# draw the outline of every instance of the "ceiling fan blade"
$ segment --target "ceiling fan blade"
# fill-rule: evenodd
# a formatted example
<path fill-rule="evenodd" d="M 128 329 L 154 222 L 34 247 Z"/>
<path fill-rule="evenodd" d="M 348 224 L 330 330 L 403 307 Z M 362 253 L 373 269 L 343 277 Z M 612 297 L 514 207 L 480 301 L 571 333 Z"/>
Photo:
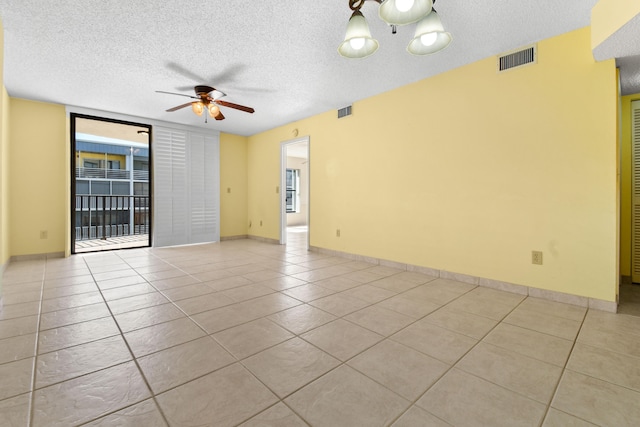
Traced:
<path fill-rule="evenodd" d="M 174 95 L 183 96 L 195 99 L 199 99 L 197 97 L 190 95 L 183 94 L 171 92 L 163 91 L 154 91 L 157 93 L 169 94 Z"/>
<path fill-rule="evenodd" d="M 171 70 L 179 74 L 196 82 L 201 81 L 205 81 L 204 77 L 200 76 L 183 66 L 175 62 L 170 61 L 166 63 L 166 67 Z"/>
<path fill-rule="evenodd" d="M 218 89 L 214 89 L 213 91 L 209 93 L 209 98 L 212 100 L 220 99 L 221 98 L 227 96 L 226 93 L 225 93 Z"/>
<path fill-rule="evenodd" d="M 217 74 L 214 74 L 209 81 L 214 81 L 219 84 L 224 84 L 235 81 L 235 76 L 241 73 L 246 67 L 246 65 L 241 63 L 235 63 L 226 67 L 224 70 Z"/>
<path fill-rule="evenodd" d="M 168 112 L 173 112 L 186 107 L 190 106 L 192 103 L 193 102 L 189 102 L 166 110 Z"/>
<path fill-rule="evenodd" d="M 253 108 L 244 106 L 238 104 L 232 103 L 225 101 L 219 100 L 215 100 L 214 102 L 220 105 L 227 107 L 232 108 L 250 113 L 254 113 L 255 110 Z"/>
<path fill-rule="evenodd" d="M 224 120 L 225 118 L 226 117 L 222 114 L 221 110 L 215 117 L 215 120 Z"/>

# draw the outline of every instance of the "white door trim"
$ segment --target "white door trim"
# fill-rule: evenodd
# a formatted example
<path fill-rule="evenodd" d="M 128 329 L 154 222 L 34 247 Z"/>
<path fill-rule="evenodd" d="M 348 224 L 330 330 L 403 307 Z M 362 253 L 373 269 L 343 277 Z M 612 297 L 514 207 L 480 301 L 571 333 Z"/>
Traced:
<path fill-rule="evenodd" d="M 287 157 L 287 146 L 300 143 L 307 143 L 307 161 L 306 165 L 307 177 L 308 177 L 305 190 L 309 200 L 309 205 L 307 211 L 307 216 L 306 221 L 308 228 L 310 225 L 310 204 L 311 206 L 310 196 L 310 136 L 305 136 L 294 139 L 281 142 L 280 181 L 280 187 L 279 191 L 280 195 L 280 244 L 286 244 L 287 238 L 286 193 L 286 179 Z M 309 237 L 310 233 L 308 231 L 307 236 L 307 247 L 309 247 Z"/>

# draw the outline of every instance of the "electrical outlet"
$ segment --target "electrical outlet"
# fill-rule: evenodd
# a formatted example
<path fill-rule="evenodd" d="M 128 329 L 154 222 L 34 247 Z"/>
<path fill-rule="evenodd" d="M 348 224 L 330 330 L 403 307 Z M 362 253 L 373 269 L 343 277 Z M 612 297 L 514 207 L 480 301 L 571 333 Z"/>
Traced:
<path fill-rule="evenodd" d="M 253 227 L 252 226 L 252 222 L 250 220 L 249 224 L 249 228 Z"/>
<path fill-rule="evenodd" d="M 543 265 L 543 252 L 539 251 L 532 251 L 532 264 L 539 265 Z"/>
<path fill-rule="evenodd" d="M 48 239 L 48 231 L 44 230 L 42 231 L 40 231 L 40 239 Z"/>
<path fill-rule="evenodd" d="M 231 193 L 231 189 L 229 186 L 227 189 L 227 193 Z"/>
<path fill-rule="evenodd" d="M 338 230 L 337 228 L 336 233 L 336 237 L 340 237 L 340 233 L 341 233 L 339 228 Z"/>
<path fill-rule="evenodd" d="M 263 224 L 263 222 L 261 219 L 260 221 L 260 226 L 264 225 Z"/>

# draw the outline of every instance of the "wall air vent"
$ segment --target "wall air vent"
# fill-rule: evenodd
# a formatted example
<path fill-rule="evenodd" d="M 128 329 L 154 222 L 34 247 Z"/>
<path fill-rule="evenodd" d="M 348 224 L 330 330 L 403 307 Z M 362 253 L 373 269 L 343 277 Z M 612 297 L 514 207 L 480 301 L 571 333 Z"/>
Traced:
<path fill-rule="evenodd" d="M 533 45 L 510 53 L 504 54 L 498 57 L 498 71 L 500 72 L 530 64 L 537 63 L 537 45 Z"/>
<path fill-rule="evenodd" d="M 338 110 L 338 118 L 342 118 L 346 116 L 348 116 L 352 114 L 352 105 L 345 107 Z"/>

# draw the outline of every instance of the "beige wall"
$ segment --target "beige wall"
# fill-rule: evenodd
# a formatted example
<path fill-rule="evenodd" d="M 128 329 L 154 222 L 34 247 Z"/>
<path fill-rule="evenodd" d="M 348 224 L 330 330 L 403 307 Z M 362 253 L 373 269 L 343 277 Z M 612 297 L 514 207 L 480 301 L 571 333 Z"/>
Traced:
<path fill-rule="evenodd" d="M 64 106 L 12 98 L 10 120 L 10 146 L 11 166 L 9 182 L 10 186 L 10 207 L 11 227 L 10 248 L 11 256 L 65 252 L 69 198 L 68 184 L 70 147 L 66 123 L 66 114 Z M 41 238 L 40 231 L 46 231 L 48 236 L 45 240 Z"/>
<path fill-rule="evenodd" d="M 0 135 L 0 232 L 0 265 L 5 265 L 8 261 L 10 257 L 10 224 L 9 199 L 10 195 L 9 190 L 9 179 L 11 164 L 9 160 L 10 153 L 9 150 L 9 134 L 10 128 L 9 123 L 10 99 L 3 85 L 2 87 L 2 97 L 0 103 L 1 130 Z"/>
<path fill-rule="evenodd" d="M 1 20 L 0 21 L 0 82 L 2 83 L 0 97 L 0 300 L 2 296 L 2 271 L 8 262 L 10 257 L 10 233 L 9 200 L 9 174 L 10 170 L 9 153 L 9 119 L 10 101 L 6 90 L 4 86 L 3 72 L 4 32 Z"/>
<path fill-rule="evenodd" d="M 247 186 L 248 202 L 248 234 L 280 241 L 280 196 L 279 192 L 280 180 L 281 142 L 290 139 L 291 131 L 295 126 L 285 129 L 281 127 L 248 138 L 247 164 L 248 180 Z M 264 142 L 265 146 L 260 146 L 260 142 Z"/>
<path fill-rule="evenodd" d="M 248 224 L 247 217 L 247 138 L 242 136 L 220 133 L 220 206 L 221 214 L 220 237 L 246 236 Z"/>
<path fill-rule="evenodd" d="M 614 61 L 595 63 L 591 54 L 589 27 L 538 43 L 538 64 L 496 74 L 496 58 L 490 58 L 353 104 L 353 116 L 338 120 L 332 111 L 249 137 L 249 219 L 253 224 L 250 234 L 276 239 L 279 235 L 279 199 L 274 189 L 278 186 L 280 142 L 288 139 L 294 127 L 312 139 L 310 240 L 313 246 L 428 267 L 615 302 L 617 288 L 616 143 L 616 74 Z M 531 250 L 544 251 L 544 266 L 531 265 Z"/>

